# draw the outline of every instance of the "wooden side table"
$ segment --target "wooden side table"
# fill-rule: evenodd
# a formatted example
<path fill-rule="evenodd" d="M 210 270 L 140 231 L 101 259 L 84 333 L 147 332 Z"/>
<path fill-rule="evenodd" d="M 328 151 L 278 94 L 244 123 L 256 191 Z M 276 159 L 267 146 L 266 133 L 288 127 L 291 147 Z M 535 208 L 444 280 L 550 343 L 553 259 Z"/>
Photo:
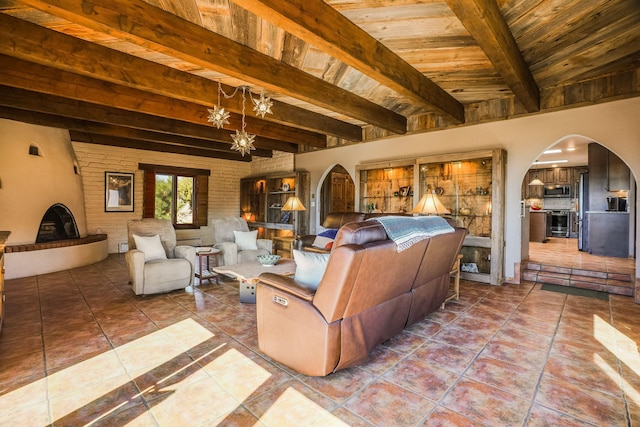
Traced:
<path fill-rule="evenodd" d="M 288 253 L 290 258 L 293 258 L 293 252 L 295 240 L 293 236 L 276 236 L 272 238 L 273 244 L 273 254 L 276 255 L 278 254 L 278 250 L 284 251 Z"/>
<path fill-rule="evenodd" d="M 450 276 L 454 276 L 454 290 L 453 294 L 448 296 L 442 304 L 440 309 L 444 309 L 446 302 L 447 302 L 453 299 L 458 300 L 459 298 L 460 271 L 461 261 L 463 254 L 458 254 L 450 272 Z"/>
<path fill-rule="evenodd" d="M 216 284 L 219 284 L 218 274 L 212 269 L 220 265 L 219 258 L 221 251 L 215 248 L 198 248 L 196 251 L 197 259 L 195 277 L 199 278 L 201 285 L 204 280 L 211 282 L 211 278 L 215 278 Z M 214 262 L 211 262 L 212 258 Z"/>

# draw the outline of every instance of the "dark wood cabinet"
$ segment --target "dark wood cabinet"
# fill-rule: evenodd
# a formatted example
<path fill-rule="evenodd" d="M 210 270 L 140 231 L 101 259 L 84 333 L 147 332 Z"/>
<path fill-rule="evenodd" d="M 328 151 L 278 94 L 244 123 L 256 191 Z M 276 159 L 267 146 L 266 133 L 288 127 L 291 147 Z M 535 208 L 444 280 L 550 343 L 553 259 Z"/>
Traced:
<path fill-rule="evenodd" d="M 571 168 L 556 168 L 556 173 L 555 171 L 556 177 L 556 184 L 563 185 L 573 184 L 572 183 L 572 172 Z"/>
<path fill-rule="evenodd" d="M 572 179 L 571 168 L 548 168 L 543 170 L 544 172 L 544 181 L 545 185 L 564 185 L 571 184 Z"/>
<path fill-rule="evenodd" d="M 287 173 L 254 176 L 241 179 L 240 188 L 240 208 L 242 216 L 246 219 L 251 228 L 263 229 L 261 237 L 271 238 L 282 231 L 286 233 L 298 235 L 308 234 L 309 226 L 309 218 L 308 211 L 283 211 L 282 208 L 290 196 L 297 196 L 306 208 L 310 208 L 310 175 L 308 171 L 295 171 Z"/>
<path fill-rule="evenodd" d="M 545 185 L 555 185 L 557 180 L 556 168 L 548 168 L 543 170 L 544 176 L 543 174 L 544 178 L 543 181 Z"/>
<path fill-rule="evenodd" d="M 524 191 L 523 191 L 525 199 L 539 199 L 543 198 L 543 185 L 529 185 L 534 179 L 538 179 L 544 182 L 544 174 L 543 169 L 532 169 L 534 170 L 529 170 L 526 176 L 524 184 Z"/>

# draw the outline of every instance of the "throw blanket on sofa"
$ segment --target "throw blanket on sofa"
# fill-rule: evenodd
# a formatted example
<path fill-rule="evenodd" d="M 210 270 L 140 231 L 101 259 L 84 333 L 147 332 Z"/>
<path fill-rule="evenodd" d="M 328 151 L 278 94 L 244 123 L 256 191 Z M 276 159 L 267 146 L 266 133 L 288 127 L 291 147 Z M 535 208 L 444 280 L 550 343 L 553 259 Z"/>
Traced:
<path fill-rule="evenodd" d="M 389 237 L 397 246 L 397 253 L 409 248 L 414 244 L 422 240 L 441 234 L 453 232 L 454 228 L 450 226 L 446 220 L 438 216 L 405 217 L 399 216 L 385 216 L 373 218 L 382 224 Z"/>

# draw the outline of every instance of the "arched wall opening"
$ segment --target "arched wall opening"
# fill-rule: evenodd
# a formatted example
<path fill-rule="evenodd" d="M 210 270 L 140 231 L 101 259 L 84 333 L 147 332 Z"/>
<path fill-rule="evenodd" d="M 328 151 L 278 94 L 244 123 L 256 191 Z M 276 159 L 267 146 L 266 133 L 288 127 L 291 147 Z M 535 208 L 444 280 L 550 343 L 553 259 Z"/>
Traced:
<path fill-rule="evenodd" d="M 545 264 L 566 267 L 573 255 L 580 260 L 585 259 L 581 254 L 596 257 L 608 257 L 623 258 L 621 263 L 615 263 L 631 271 L 631 277 L 635 277 L 636 252 L 637 178 L 627 159 L 620 157 L 608 146 L 597 139 L 582 135 L 570 134 L 559 138 L 545 147 L 536 157 L 531 159 L 528 169 L 520 171 L 522 192 L 523 211 L 520 218 L 526 217 L 532 228 L 525 234 L 526 227 L 522 227 L 522 261 L 540 258 L 540 251 L 545 253 L 559 252 Z M 529 185 L 531 180 L 538 177 L 544 181 L 544 186 L 533 189 Z M 542 216 L 546 218 L 547 234 L 541 234 L 540 225 Z M 566 181 L 552 185 L 549 175 Z M 563 195 L 562 187 L 568 187 L 571 192 L 568 196 Z M 566 148 L 575 148 L 575 154 Z M 568 161 L 564 163 L 557 162 L 561 159 Z"/>
<path fill-rule="evenodd" d="M 317 193 L 317 213 L 319 220 L 319 224 L 322 224 L 328 213 L 333 212 L 353 212 L 355 208 L 355 186 L 353 178 L 343 166 L 339 164 L 335 164 L 326 170 L 319 182 Z"/>

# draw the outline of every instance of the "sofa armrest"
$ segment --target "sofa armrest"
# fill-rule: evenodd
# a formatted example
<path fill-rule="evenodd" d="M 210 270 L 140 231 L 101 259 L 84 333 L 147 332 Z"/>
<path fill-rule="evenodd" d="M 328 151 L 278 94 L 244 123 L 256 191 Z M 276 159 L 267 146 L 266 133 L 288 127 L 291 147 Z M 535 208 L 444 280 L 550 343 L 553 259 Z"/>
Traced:
<path fill-rule="evenodd" d="M 267 250 L 271 255 L 272 253 L 272 249 L 273 241 L 269 239 L 257 239 L 256 244 L 258 249 L 262 249 Z"/>
<path fill-rule="evenodd" d="M 194 263 L 196 252 L 196 248 L 192 246 L 180 245 L 181 246 L 176 246 L 174 250 L 175 256 L 175 258 L 183 258 L 193 262 Z"/>
<path fill-rule="evenodd" d="M 233 265 L 238 263 L 237 246 L 234 242 L 221 242 L 215 244 L 215 248 L 220 249 L 222 253 L 222 265 Z"/>
<path fill-rule="evenodd" d="M 176 246 L 174 250 L 175 258 L 181 258 L 185 259 L 189 261 L 191 265 L 190 286 L 194 284 L 193 283 L 195 278 L 196 266 L 196 248 L 192 246 L 180 245 L 181 246 Z"/>
<path fill-rule="evenodd" d="M 259 277 L 260 283 L 290 294 L 307 301 L 311 301 L 315 294 L 316 290 L 311 288 L 305 287 L 301 284 L 295 281 L 293 277 L 280 275 L 273 273 L 262 273 Z"/>
<path fill-rule="evenodd" d="M 135 294 L 138 295 L 143 293 L 144 287 L 144 269 L 145 263 L 144 256 L 144 252 L 136 249 L 131 249 L 125 253 L 125 258 L 128 269 L 130 281 Z"/>
<path fill-rule="evenodd" d="M 312 246 L 313 243 L 316 237 L 316 235 L 304 235 L 299 237 L 298 242 L 298 248 L 296 249 L 301 249 L 308 246 Z"/>

